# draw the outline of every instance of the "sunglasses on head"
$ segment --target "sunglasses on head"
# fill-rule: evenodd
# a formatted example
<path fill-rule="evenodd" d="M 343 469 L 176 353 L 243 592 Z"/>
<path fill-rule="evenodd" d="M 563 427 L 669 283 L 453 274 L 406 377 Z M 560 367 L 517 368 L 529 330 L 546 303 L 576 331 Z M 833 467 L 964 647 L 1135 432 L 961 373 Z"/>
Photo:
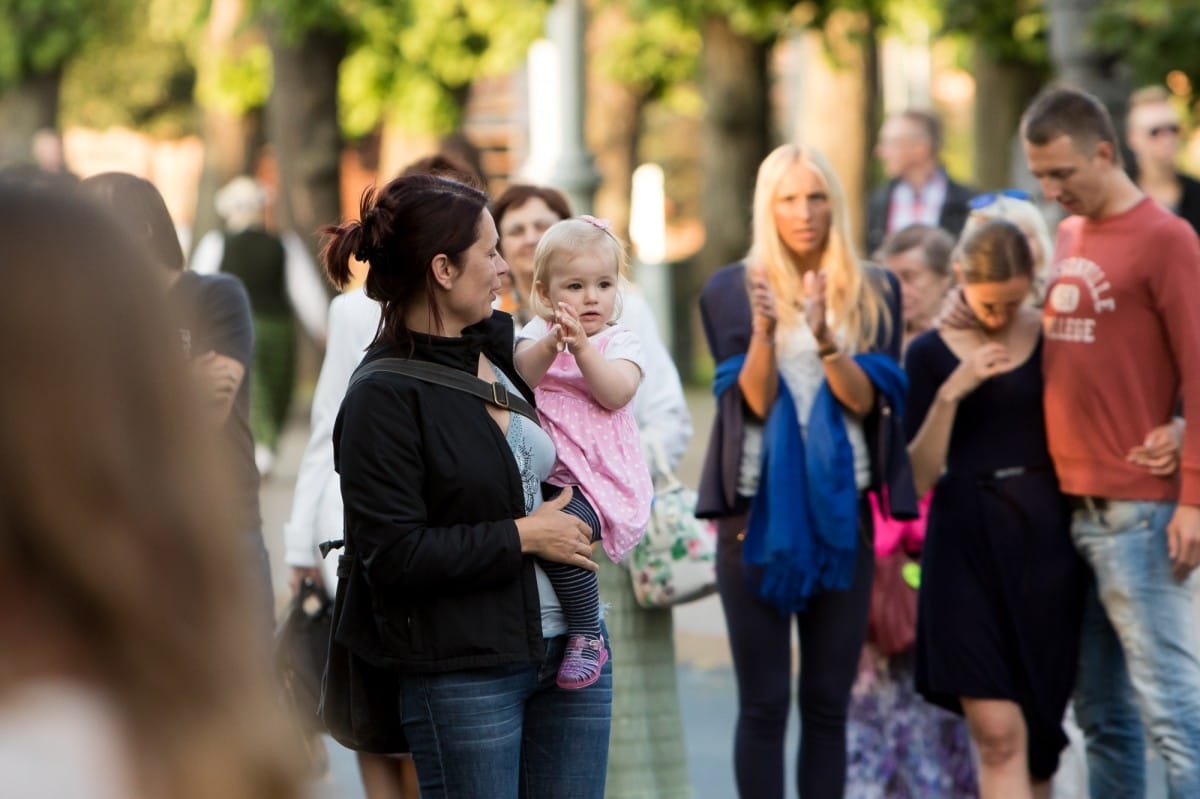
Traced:
<path fill-rule="evenodd" d="M 1177 123 L 1167 123 L 1154 126 L 1148 129 L 1149 136 L 1156 138 L 1164 134 L 1179 135 L 1181 131 L 1181 126 Z"/>
<path fill-rule="evenodd" d="M 978 195 L 971 199 L 968 203 L 969 208 L 973 210 L 980 210 L 985 208 L 996 202 L 1002 197 L 1006 197 L 1018 200 L 1029 201 L 1030 197 L 1029 193 L 1019 189 L 1005 189 L 995 192 L 990 192 Z"/>

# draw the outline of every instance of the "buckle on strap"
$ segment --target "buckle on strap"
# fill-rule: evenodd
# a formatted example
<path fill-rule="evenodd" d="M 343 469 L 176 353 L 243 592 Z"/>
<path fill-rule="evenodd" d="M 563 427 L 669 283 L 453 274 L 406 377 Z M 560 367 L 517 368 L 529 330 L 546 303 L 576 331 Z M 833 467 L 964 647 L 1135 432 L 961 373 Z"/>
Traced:
<path fill-rule="evenodd" d="M 505 409 L 509 409 L 509 398 L 507 389 L 501 382 L 491 382 L 492 396 L 492 400 L 495 405 Z"/>

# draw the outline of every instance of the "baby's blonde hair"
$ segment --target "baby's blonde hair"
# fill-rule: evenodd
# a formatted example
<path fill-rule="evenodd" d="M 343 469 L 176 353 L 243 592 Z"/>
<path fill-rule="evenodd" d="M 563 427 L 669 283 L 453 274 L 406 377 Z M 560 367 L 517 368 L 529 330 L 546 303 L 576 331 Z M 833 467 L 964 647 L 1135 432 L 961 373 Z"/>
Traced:
<path fill-rule="evenodd" d="M 625 246 L 611 231 L 604 220 L 591 221 L 587 218 L 569 218 L 554 224 L 542 236 L 535 251 L 533 279 L 534 287 L 530 301 L 533 311 L 543 319 L 550 320 L 554 319 L 554 309 L 543 299 L 543 293 L 548 294 L 551 275 L 555 265 L 564 263 L 572 257 L 584 253 L 600 253 L 611 257 L 616 266 L 618 282 L 618 292 L 614 310 L 614 320 L 622 314 L 621 291 L 627 278 L 629 264 Z"/>

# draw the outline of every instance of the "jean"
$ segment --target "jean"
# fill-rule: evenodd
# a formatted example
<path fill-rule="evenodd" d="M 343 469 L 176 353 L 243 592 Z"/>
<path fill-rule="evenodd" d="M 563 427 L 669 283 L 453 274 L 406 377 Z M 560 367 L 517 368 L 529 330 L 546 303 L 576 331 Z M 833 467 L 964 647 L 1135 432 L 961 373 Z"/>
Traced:
<path fill-rule="evenodd" d="M 1178 799 L 1200 797 L 1200 657 L 1189 581 L 1179 582 L 1172 577 L 1165 529 L 1175 509 L 1173 502 L 1109 501 L 1106 506 L 1076 510 L 1072 522 L 1072 536 L 1078 549 L 1095 574 L 1085 604 L 1075 702 L 1076 715 L 1087 742 L 1090 793 L 1093 799 L 1136 799 L 1145 795 L 1145 746 L 1147 739 L 1166 764 L 1169 795 Z"/>
<path fill-rule="evenodd" d="M 848 591 L 825 591 L 811 598 L 805 611 L 788 616 L 761 598 L 747 580 L 742 554 L 742 538 L 747 516 L 729 517 L 718 520 L 717 580 L 728 631 L 738 691 L 738 714 L 734 744 L 734 771 L 739 796 L 745 799 L 782 799 L 785 795 L 784 743 L 790 707 L 792 666 L 791 629 L 796 624 L 800 647 L 800 671 L 797 690 L 801 727 L 796 777 L 800 796 L 806 799 L 839 799 L 844 795 L 847 765 L 847 720 L 849 701 L 866 633 L 874 569 L 873 533 L 869 507 L 864 501 L 860 508 L 860 529 L 855 576 Z"/>
<path fill-rule="evenodd" d="M 559 689 L 555 683 L 567 636 L 557 636 L 546 641 L 546 655 L 542 663 L 517 664 L 443 673 L 414 673 L 401 675 L 401 714 L 416 766 L 422 799 L 600 799 L 604 796 L 611 717 L 612 687 L 612 662 L 605 663 L 600 679 L 589 687 L 572 690 Z"/>

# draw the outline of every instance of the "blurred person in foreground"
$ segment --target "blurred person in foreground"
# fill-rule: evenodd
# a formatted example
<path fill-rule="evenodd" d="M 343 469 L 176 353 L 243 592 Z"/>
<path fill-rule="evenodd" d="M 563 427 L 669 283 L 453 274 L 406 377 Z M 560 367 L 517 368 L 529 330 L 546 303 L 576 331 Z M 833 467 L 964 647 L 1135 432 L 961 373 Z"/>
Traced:
<path fill-rule="evenodd" d="M 366 295 L 363 285 L 334 297 L 329 307 L 326 351 L 312 400 L 309 439 L 298 470 L 290 518 L 284 527 L 285 559 L 291 570 L 290 586 L 293 594 L 299 591 L 302 579 L 311 579 L 332 595 L 336 586 L 336 555 L 320 560 L 318 550 L 321 543 L 342 538 L 344 513 L 338 474 L 334 468 L 333 427 L 350 378 L 375 336 L 380 322 L 380 304 Z M 357 758 L 363 787 L 368 799 L 415 799 L 418 795 L 416 772 L 408 753 L 378 754 L 358 751 Z M 441 153 L 414 161 L 403 170 L 402 175 L 436 174 L 474 187 L 480 180 L 462 165 Z"/>
<path fill-rule="evenodd" d="M 607 606 L 605 618 L 611 648 L 618 655 L 613 667 L 613 701 L 609 764 L 606 785 L 606 799 L 688 799 L 692 796 L 678 689 L 673 618 L 671 608 L 643 608 L 637 602 L 627 568 L 598 557 L 601 598 Z M 644 378 L 634 400 L 634 413 L 648 466 L 655 471 L 654 449 L 662 451 L 668 469 L 677 469 L 693 432 L 692 423 L 678 371 L 661 337 L 654 314 L 644 295 L 628 282 L 622 288 L 621 325 L 633 331 L 639 339 L 647 365 Z M 569 201 L 553 187 L 512 183 L 491 205 L 500 237 L 500 252 L 509 263 L 514 286 L 522 287 L 507 299 L 520 305 L 513 312 L 516 319 L 531 319 L 534 254 L 543 234 L 554 224 L 571 216 Z"/>
<path fill-rule="evenodd" d="M 256 592 L 241 563 L 245 559 L 219 461 L 159 292 L 157 266 L 105 211 L 77 196 L 0 186 L 0 247 L 7 288 L 0 297 L 0 360 L 7 384 L 0 396 L 0 446 L 5 454 L 0 490 L 0 608 L 0 792 L 12 799 L 67 797 L 74 799 L 299 799 L 298 756 L 271 685 L 259 620 L 245 609 Z"/>
<path fill-rule="evenodd" d="M 258 587 L 257 606 L 264 633 L 274 628 L 274 598 L 267 551 L 262 538 L 259 499 L 259 474 L 254 458 L 254 445 L 249 423 L 251 387 L 247 378 L 253 362 L 253 325 L 247 292 L 238 278 L 227 275 L 198 275 L 185 269 L 184 255 L 162 195 L 148 180 L 128 173 L 110 172 L 89 177 L 80 183 L 80 190 L 109 209 L 137 243 L 143 247 L 156 269 L 146 279 L 169 314 L 178 348 L 192 368 L 194 389 L 201 402 L 205 422 L 220 442 L 224 468 L 230 473 L 234 493 L 230 498 L 236 523 L 242 531 L 240 546 L 242 569 L 253 575 Z"/>
<path fill-rule="evenodd" d="M 1129 98 L 1126 125 L 1126 142 L 1133 157 L 1128 167 L 1130 176 L 1142 191 L 1160 203 L 1163 207 L 1187 221 L 1195 231 L 1200 232 L 1200 181 L 1182 173 L 1178 166 L 1178 158 L 1184 139 L 1184 131 L 1180 115 L 1166 89 L 1160 86 L 1150 86 L 1135 91 Z"/>

